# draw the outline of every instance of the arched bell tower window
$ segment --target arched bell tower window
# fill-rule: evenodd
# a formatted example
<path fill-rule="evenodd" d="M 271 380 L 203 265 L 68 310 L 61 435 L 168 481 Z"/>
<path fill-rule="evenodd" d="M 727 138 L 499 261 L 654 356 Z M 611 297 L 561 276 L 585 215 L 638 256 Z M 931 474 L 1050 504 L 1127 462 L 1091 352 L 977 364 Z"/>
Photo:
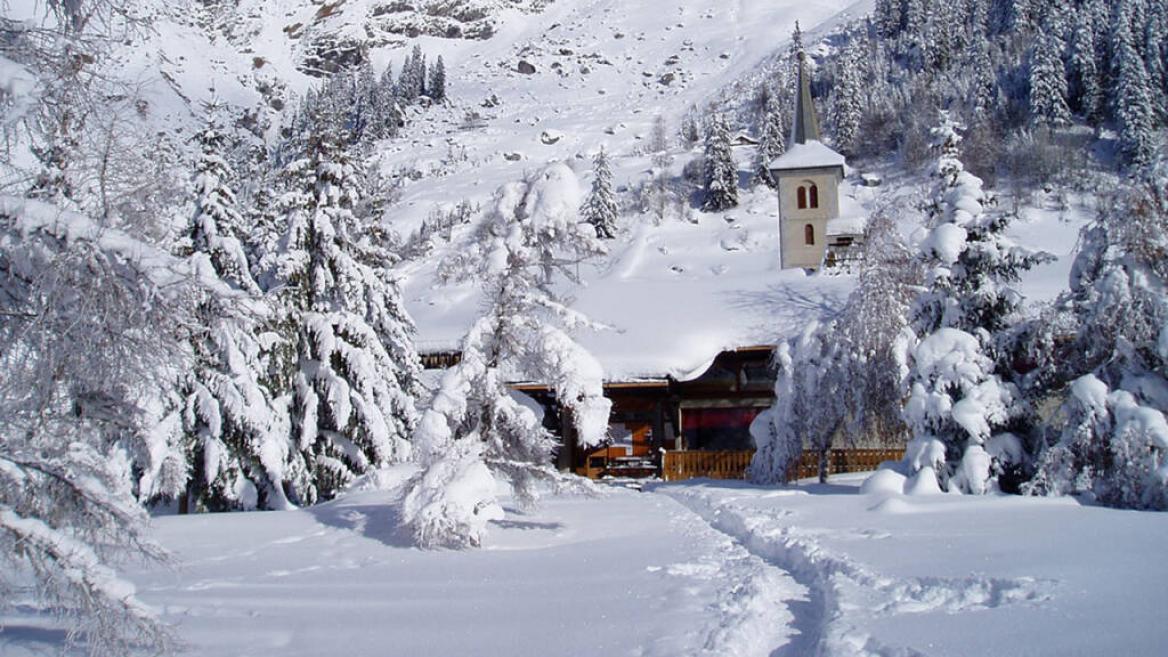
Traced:
<path fill-rule="evenodd" d="M 806 209 L 810 208 L 814 209 L 819 207 L 818 198 L 818 187 L 813 183 L 807 182 L 797 188 L 797 205 L 798 209 Z"/>
<path fill-rule="evenodd" d="M 804 229 L 805 245 L 814 245 L 815 241 L 814 228 L 812 224 L 806 224 Z"/>

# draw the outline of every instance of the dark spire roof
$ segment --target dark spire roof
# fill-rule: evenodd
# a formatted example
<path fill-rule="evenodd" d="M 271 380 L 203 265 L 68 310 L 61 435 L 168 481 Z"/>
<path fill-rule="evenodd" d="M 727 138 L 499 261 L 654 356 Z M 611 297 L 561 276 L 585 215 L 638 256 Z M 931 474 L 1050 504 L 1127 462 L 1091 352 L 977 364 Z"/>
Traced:
<path fill-rule="evenodd" d="M 810 90 L 810 76 L 807 70 L 805 54 L 801 49 L 798 54 L 798 96 L 796 101 L 791 139 L 792 144 L 804 144 L 810 141 L 820 141 L 820 136 L 817 118 Z"/>

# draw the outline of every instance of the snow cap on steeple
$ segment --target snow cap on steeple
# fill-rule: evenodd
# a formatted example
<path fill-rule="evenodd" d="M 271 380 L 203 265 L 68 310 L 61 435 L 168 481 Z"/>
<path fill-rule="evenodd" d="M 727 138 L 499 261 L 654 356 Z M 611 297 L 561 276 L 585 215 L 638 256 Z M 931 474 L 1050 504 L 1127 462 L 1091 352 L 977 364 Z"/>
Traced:
<path fill-rule="evenodd" d="M 797 55 L 798 85 L 798 95 L 795 107 L 791 140 L 791 144 L 804 144 L 810 141 L 820 141 L 820 136 L 817 118 L 810 90 L 810 76 L 807 70 L 805 51 L 800 50 Z"/>

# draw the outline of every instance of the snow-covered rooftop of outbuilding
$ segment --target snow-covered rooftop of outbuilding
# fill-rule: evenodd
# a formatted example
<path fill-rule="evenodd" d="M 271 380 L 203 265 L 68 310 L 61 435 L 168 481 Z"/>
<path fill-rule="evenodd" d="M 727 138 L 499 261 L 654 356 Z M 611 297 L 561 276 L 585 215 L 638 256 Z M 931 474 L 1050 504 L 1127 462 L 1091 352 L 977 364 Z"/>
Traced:
<path fill-rule="evenodd" d="M 844 156 L 817 140 L 810 140 L 805 143 L 791 144 L 785 153 L 772 161 L 768 167 L 772 170 L 785 170 L 839 167 L 844 167 L 846 162 Z"/>
<path fill-rule="evenodd" d="M 861 202 L 861 198 L 872 193 L 865 187 L 845 184 L 840 187 L 839 210 L 839 217 L 829 220 L 826 227 L 827 236 L 848 235 L 862 235 L 867 224 L 868 212 Z"/>

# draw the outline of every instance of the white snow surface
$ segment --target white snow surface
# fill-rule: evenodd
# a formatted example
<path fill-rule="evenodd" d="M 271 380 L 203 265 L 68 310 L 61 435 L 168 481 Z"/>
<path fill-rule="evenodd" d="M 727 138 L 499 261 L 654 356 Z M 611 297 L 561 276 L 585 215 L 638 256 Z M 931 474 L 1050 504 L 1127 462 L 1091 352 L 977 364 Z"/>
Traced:
<path fill-rule="evenodd" d="M 729 481 L 650 485 L 644 493 L 614 487 L 597 496 L 549 496 L 538 510 L 490 520 L 481 550 L 419 551 L 396 529 L 399 505 L 394 487 L 411 474 L 407 467 L 379 472 L 377 483 L 390 490 L 365 490 L 310 509 L 155 518 L 153 535 L 176 554 L 176 568 L 128 572 L 142 599 L 176 624 L 191 657 L 314 656 L 343 653 L 351 657 L 433 657 L 758 656 L 933 656 L 937 657 L 1105 655 L 1158 656 L 1168 644 L 1168 627 L 1160 618 L 1168 600 L 1168 572 L 1161 556 L 1168 537 L 1168 515 L 1082 506 L 1070 498 L 930 495 L 909 497 L 880 489 L 861 495 L 855 474 L 823 484 L 772 490 Z M 21 615 L 1 619 L 0 654 L 11 657 L 46 654 L 44 641 L 60 640 L 52 622 L 25 607 Z"/>

